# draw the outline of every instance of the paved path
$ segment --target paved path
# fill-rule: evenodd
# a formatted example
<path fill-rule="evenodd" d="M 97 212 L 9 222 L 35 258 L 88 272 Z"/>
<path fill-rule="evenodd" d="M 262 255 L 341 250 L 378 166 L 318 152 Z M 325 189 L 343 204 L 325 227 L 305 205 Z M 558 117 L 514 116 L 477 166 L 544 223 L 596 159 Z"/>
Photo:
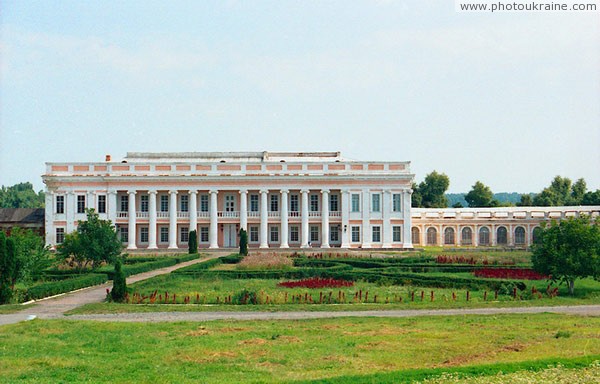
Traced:
<path fill-rule="evenodd" d="M 86 288 L 58 296 L 37 301 L 35 305 L 13 314 L 0 315 L 0 325 L 15 323 L 20 321 L 29 320 L 34 316 L 43 319 L 48 319 L 63 318 L 66 312 L 86 304 L 93 303 L 98 303 L 104 301 L 106 297 L 106 290 L 112 289 L 112 281 L 101 285 Z M 200 259 L 196 259 L 171 266 L 134 275 L 127 278 L 127 283 L 130 284 L 160 275 L 167 274 L 173 271 L 184 267 L 202 262 L 218 257 L 230 254 L 232 252 L 211 252 L 208 256 Z"/>

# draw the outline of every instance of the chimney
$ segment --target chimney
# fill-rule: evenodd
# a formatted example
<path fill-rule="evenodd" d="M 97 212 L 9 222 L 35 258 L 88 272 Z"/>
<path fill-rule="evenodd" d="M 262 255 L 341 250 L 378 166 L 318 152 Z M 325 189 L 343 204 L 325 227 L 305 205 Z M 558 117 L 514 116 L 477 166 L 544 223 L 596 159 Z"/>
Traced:
<path fill-rule="evenodd" d="M 111 155 L 107 154 L 105 157 L 105 161 L 107 162 L 110 162 L 111 160 Z"/>

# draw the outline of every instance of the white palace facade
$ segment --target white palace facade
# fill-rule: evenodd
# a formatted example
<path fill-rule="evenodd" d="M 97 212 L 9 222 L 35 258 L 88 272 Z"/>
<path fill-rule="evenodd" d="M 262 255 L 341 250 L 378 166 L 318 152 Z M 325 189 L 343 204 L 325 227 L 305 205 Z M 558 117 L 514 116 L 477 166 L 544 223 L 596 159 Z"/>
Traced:
<path fill-rule="evenodd" d="M 526 247 L 530 245 L 541 222 L 583 214 L 598 216 L 600 207 L 532 207 L 433 209 L 411 208 L 411 187 L 414 177 L 407 162 L 352 161 L 342 158 L 339 152 L 221 152 L 192 153 L 130 153 L 121 161 L 112 161 L 108 155 L 104 162 L 68 163 L 47 163 L 43 179 L 46 186 L 46 204 L 45 221 L 46 243 L 53 246 L 61 242 L 66 234 L 75 230 L 78 220 L 86 220 L 86 208 L 93 208 L 101 217 L 114 223 L 121 239 L 128 249 L 186 249 L 190 231 L 196 229 L 200 248 L 234 248 L 239 246 L 239 229 L 247 229 L 250 248 L 362 248 L 407 249 L 425 245 Z"/>

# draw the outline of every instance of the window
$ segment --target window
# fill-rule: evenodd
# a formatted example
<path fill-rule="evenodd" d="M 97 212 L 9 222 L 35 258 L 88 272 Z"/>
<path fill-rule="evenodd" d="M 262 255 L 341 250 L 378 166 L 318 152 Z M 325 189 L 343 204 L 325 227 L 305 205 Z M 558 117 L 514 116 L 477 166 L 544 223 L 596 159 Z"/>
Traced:
<path fill-rule="evenodd" d="M 294 194 L 290 195 L 290 211 L 293 212 L 298 212 L 299 208 L 299 197 L 297 194 Z"/>
<path fill-rule="evenodd" d="M 56 196 L 56 213 L 59 214 L 64 214 L 64 196 L 60 195 L 61 196 Z M 63 235 L 64 233 L 64 228 L 63 230 Z"/>
<path fill-rule="evenodd" d="M 77 213 L 82 214 L 80 213 L 85 213 L 85 195 L 78 195 L 77 198 Z"/>
<path fill-rule="evenodd" d="M 471 245 L 472 243 L 472 229 L 469 227 L 464 227 L 461 231 L 461 244 L 464 245 Z"/>
<path fill-rule="evenodd" d="M 140 211 L 143 212 L 148 212 L 149 210 L 149 196 L 145 195 L 141 195 L 143 196 L 140 196 Z"/>
<path fill-rule="evenodd" d="M 129 205 L 128 202 L 128 196 L 126 195 L 121 195 L 120 198 L 120 211 L 123 212 L 127 212 L 128 210 Z"/>
<path fill-rule="evenodd" d="M 250 237 L 249 241 L 252 242 L 258 242 L 259 240 L 258 226 L 251 226 L 249 227 L 250 233 L 249 231 Z"/>
<path fill-rule="evenodd" d="M 437 231 L 435 228 L 431 227 L 429 228 L 428 228 L 426 233 L 427 235 L 427 244 L 430 245 L 436 245 L 437 243 Z"/>
<path fill-rule="evenodd" d="M 380 202 L 380 194 L 376 193 L 377 194 L 372 194 L 372 212 L 379 212 L 381 211 Z"/>
<path fill-rule="evenodd" d="M 278 203 L 278 195 L 271 195 L 270 198 L 270 211 L 272 212 L 276 212 L 279 210 Z"/>
<path fill-rule="evenodd" d="M 334 225 L 330 226 L 330 242 L 335 243 L 335 242 L 339 242 L 339 226 L 337 225 Z"/>
<path fill-rule="evenodd" d="M 98 195 L 98 202 L 97 200 L 98 205 L 97 210 L 98 208 L 98 213 L 106 213 L 106 195 Z"/>
<path fill-rule="evenodd" d="M 169 228 L 167 227 L 160 227 L 160 242 L 163 243 L 167 243 L 169 240 Z"/>
<path fill-rule="evenodd" d="M 502 245 L 507 245 L 508 241 L 508 236 L 506 227 L 502 226 L 497 228 L 497 244 Z"/>
<path fill-rule="evenodd" d="M 200 227 L 200 242 L 204 243 L 208 243 L 209 241 L 209 227 L 203 226 L 204 227 Z"/>
<path fill-rule="evenodd" d="M 419 228 L 415 227 L 414 226 L 411 230 L 411 239 L 413 244 L 420 244 L 420 232 Z"/>
<path fill-rule="evenodd" d="M 542 230 L 540 227 L 534 227 L 532 231 L 532 242 L 535 244 L 537 244 L 540 238 Z"/>
<path fill-rule="evenodd" d="M 180 211 L 183 212 L 188 212 L 189 210 L 189 196 L 187 195 L 181 195 L 180 200 Z"/>
<path fill-rule="evenodd" d="M 447 245 L 453 245 L 455 242 L 455 232 L 453 228 L 447 227 L 449 228 L 445 228 L 444 233 L 444 244 Z"/>
<path fill-rule="evenodd" d="M 161 195 L 160 198 L 160 211 L 163 212 L 168 212 L 169 210 L 169 196 L 167 195 Z"/>
<path fill-rule="evenodd" d="M 329 208 L 330 212 L 335 212 L 339 211 L 339 196 L 337 195 L 332 195 L 334 194 L 330 195 Z"/>
<path fill-rule="evenodd" d="M 517 227 L 515 230 L 515 245 L 524 245 L 525 243 L 525 229 L 522 227 Z"/>
<path fill-rule="evenodd" d="M 141 227 L 140 230 L 140 242 L 143 243 L 148 243 L 149 239 L 149 228 L 147 227 Z"/>
<path fill-rule="evenodd" d="M 275 243 L 279 242 L 279 228 L 276 226 L 271 226 L 270 229 L 270 242 Z"/>
<path fill-rule="evenodd" d="M 290 242 L 299 242 L 299 227 L 297 226 L 290 226 Z"/>
<path fill-rule="evenodd" d="M 319 240 L 319 226 L 310 226 L 310 241 L 313 242 L 318 242 Z"/>
<path fill-rule="evenodd" d="M 56 243 L 59 244 L 60 244 L 64 242 L 64 238 L 65 232 L 64 228 L 56 228 Z"/>
<path fill-rule="evenodd" d="M 258 212 L 259 210 L 259 197 L 257 194 L 254 194 L 250 195 L 250 211 L 253 212 Z"/>
<path fill-rule="evenodd" d="M 209 210 L 209 202 L 208 195 L 201 195 L 200 198 L 200 211 L 203 212 L 208 212 Z"/>
<path fill-rule="evenodd" d="M 118 228 L 118 231 L 120 235 L 121 241 L 123 243 L 127 243 L 128 241 L 128 227 L 124 227 L 122 226 Z"/>
<path fill-rule="evenodd" d="M 395 212 L 399 212 L 401 211 L 401 207 L 402 195 L 400 194 L 393 194 L 392 201 L 393 199 L 393 211 Z"/>
<path fill-rule="evenodd" d="M 188 243 L 189 239 L 189 228 L 186 226 L 182 226 L 184 227 L 180 227 L 180 242 L 183 243 Z"/>
<path fill-rule="evenodd" d="M 360 227 L 358 226 L 352 226 L 351 229 L 351 238 L 352 242 L 360 242 Z"/>
<path fill-rule="evenodd" d="M 351 197 L 351 201 L 352 205 L 351 210 L 353 212 L 360 212 L 360 194 L 352 194 Z"/>
<path fill-rule="evenodd" d="M 310 211 L 314 212 L 318 212 L 319 210 L 319 196 L 315 194 L 311 194 L 313 195 L 310 195 Z"/>
<path fill-rule="evenodd" d="M 489 245 L 490 240 L 489 239 L 490 232 L 488 228 L 486 227 L 482 227 L 479 231 L 479 245 Z"/>
<path fill-rule="evenodd" d="M 400 226 L 393 226 L 392 229 L 392 241 L 395 242 L 401 242 L 402 240 L 402 227 Z"/>
<path fill-rule="evenodd" d="M 372 229 L 372 241 L 375 242 L 381 242 L 381 227 L 379 226 L 373 226 Z"/>

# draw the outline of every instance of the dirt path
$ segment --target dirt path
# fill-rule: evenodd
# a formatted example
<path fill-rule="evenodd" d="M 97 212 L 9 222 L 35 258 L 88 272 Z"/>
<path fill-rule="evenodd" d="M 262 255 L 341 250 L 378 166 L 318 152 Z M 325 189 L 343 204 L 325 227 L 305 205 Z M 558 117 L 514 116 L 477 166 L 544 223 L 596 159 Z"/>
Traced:
<path fill-rule="evenodd" d="M 62 318 L 66 312 L 86 304 L 102 302 L 106 297 L 106 290 L 112 289 L 112 281 L 101 285 L 86 288 L 58 296 L 37 301 L 35 306 L 27 308 L 19 312 L 11 314 L 0 315 L 0 325 L 9 324 L 30 319 L 34 316 L 38 318 L 45 319 Z M 171 266 L 134 275 L 127 278 L 127 283 L 130 284 L 160 275 L 167 274 L 173 271 L 187 266 L 197 264 L 218 257 L 230 254 L 230 252 L 211 252 L 208 256 L 200 259 L 196 259 Z"/>

